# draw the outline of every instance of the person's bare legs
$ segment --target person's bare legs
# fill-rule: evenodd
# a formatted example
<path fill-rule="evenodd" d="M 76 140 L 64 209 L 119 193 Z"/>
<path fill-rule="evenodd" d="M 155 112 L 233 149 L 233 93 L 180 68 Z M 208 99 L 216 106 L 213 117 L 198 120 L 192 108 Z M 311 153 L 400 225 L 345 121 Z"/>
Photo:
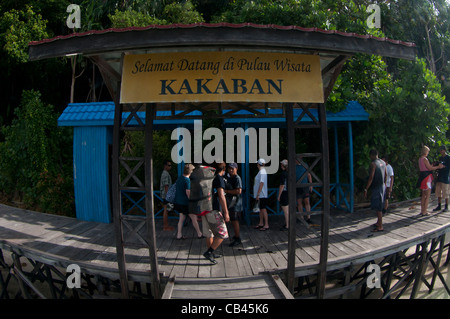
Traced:
<path fill-rule="evenodd" d="M 179 219 L 177 227 L 177 239 L 179 239 L 183 238 L 182 231 L 183 226 L 185 218 L 185 215 L 180 213 L 179 215 Z"/>
<path fill-rule="evenodd" d="M 305 204 L 304 206 L 307 213 L 310 213 L 311 209 L 310 200 L 309 202 L 309 197 L 305 197 L 307 198 L 304 198 L 304 202 Z M 310 215 L 307 215 L 306 221 L 309 221 L 310 219 Z"/>
<path fill-rule="evenodd" d="M 240 236 L 240 227 L 239 220 L 232 220 L 231 222 L 234 232 L 234 236 L 235 238 L 239 238 Z"/>
<path fill-rule="evenodd" d="M 208 249 L 203 255 L 204 257 L 214 264 L 218 264 L 217 263 L 214 259 L 220 257 L 220 255 L 217 255 L 213 252 L 222 244 L 223 240 L 222 238 L 214 237 L 207 237 L 206 240 L 206 244 Z"/>
<path fill-rule="evenodd" d="M 263 227 L 264 225 L 264 215 L 262 209 L 260 209 L 259 214 L 259 222 L 257 226 L 259 228 Z"/>
<path fill-rule="evenodd" d="M 423 203 L 422 210 L 421 214 L 425 216 L 430 214 L 426 211 L 428 210 L 428 206 L 431 192 L 431 189 L 427 189 L 422 191 L 422 201 Z"/>
<path fill-rule="evenodd" d="M 261 209 L 260 212 L 261 215 L 262 213 L 263 223 L 261 224 L 265 225 L 260 229 L 264 230 L 269 229 L 268 218 L 268 216 L 267 209 Z"/>
<path fill-rule="evenodd" d="M 377 224 L 376 222 L 375 227 L 374 231 L 376 232 L 377 231 L 382 231 L 384 230 L 383 226 L 382 221 L 383 214 L 382 211 L 377 211 Z"/>
<path fill-rule="evenodd" d="M 281 206 L 282 209 L 285 217 L 285 222 L 286 228 L 289 228 L 289 206 Z"/>
<path fill-rule="evenodd" d="M 192 223 L 193 224 L 195 231 L 196 229 L 197 235 L 198 237 L 202 237 L 202 232 L 200 230 L 199 225 L 197 219 L 197 215 L 193 214 L 189 214 L 190 219 L 191 217 Z"/>

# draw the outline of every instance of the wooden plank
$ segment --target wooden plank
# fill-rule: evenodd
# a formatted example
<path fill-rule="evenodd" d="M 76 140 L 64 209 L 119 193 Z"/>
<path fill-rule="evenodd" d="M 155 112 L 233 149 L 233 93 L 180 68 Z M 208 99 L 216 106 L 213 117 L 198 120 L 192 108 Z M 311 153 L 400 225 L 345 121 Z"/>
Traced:
<path fill-rule="evenodd" d="M 224 240 L 221 246 L 222 248 L 223 255 L 221 259 L 219 257 L 218 261 L 224 263 L 225 275 L 227 277 L 232 277 L 238 275 L 239 275 L 240 272 L 238 264 L 238 259 L 236 255 L 233 253 L 235 252 L 232 247 L 229 247 L 230 241 L 229 239 L 225 240 Z M 236 252 L 238 252 L 237 249 Z"/>
<path fill-rule="evenodd" d="M 184 234 L 186 237 L 186 239 L 180 240 L 176 240 L 176 244 L 171 247 L 171 248 L 175 249 L 174 254 L 174 258 L 170 261 L 173 265 L 173 268 L 170 274 L 179 277 L 183 277 L 188 259 L 188 252 L 192 243 L 192 231 L 189 227 L 189 229 L 184 229 Z"/>
<path fill-rule="evenodd" d="M 202 255 L 201 255 L 199 263 L 198 273 L 198 277 L 201 278 L 207 277 L 205 278 L 211 277 L 211 270 L 214 265 L 213 265 L 207 260 L 203 257 L 203 253 L 207 250 L 206 243 L 206 241 L 201 241 L 201 246 L 200 250 Z"/>
<path fill-rule="evenodd" d="M 242 246 L 243 246 L 242 250 L 246 255 L 249 263 L 252 270 L 253 274 L 258 274 L 264 271 L 265 271 L 264 265 L 259 256 L 257 251 L 262 247 L 259 246 L 254 244 L 249 233 L 249 229 L 250 228 L 246 227 L 244 232 L 242 228 L 241 230 Z"/>
<path fill-rule="evenodd" d="M 286 299 L 294 299 L 294 297 L 289 290 L 284 284 L 281 279 L 278 275 L 272 275 L 271 277 L 274 281 L 278 288 L 285 298 Z"/>
<path fill-rule="evenodd" d="M 172 299 L 182 298 L 197 299 L 217 299 L 236 298 L 241 299 L 256 298 L 261 299 L 272 298 L 284 298 L 287 287 L 280 288 L 279 284 L 275 282 L 271 275 L 260 275 L 258 276 L 245 277 L 223 278 L 195 279 L 177 278 L 174 283 L 173 288 L 169 287 Z"/>
<path fill-rule="evenodd" d="M 205 245 L 202 245 L 205 240 L 203 239 L 193 239 L 188 253 L 188 259 L 183 277 L 198 277 L 199 269 L 200 266 L 202 262 L 203 257 L 202 254 L 202 247 Z"/>
<path fill-rule="evenodd" d="M 175 282 L 175 277 L 173 276 L 171 276 L 168 281 L 164 290 L 162 297 L 162 299 L 171 299 L 172 297 L 172 293 L 174 288 Z"/>

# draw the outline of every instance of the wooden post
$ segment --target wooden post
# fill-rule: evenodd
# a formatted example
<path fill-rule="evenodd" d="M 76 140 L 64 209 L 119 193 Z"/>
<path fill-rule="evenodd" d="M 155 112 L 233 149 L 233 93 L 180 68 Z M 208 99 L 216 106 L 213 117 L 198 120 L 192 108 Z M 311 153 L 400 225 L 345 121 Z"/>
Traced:
<path fill-rule="evenodd" d="M 354 168 L 353 153 L 353 143 L 352 128 L 352 124 L 350 121 L 347 123 L 348 127 L 348 131 L 349 151 L 349 184 L 350 204 L 350 212 L 353 213 L 354 211 L 354 171 L 353 166 Z"/>
<path fill-rule="evenodd" d="M 289 212 L 288 248 L 287 284 L 289 291 L 293 294 L 295 275 L 295 261 L 296 239 L 296 233 L 295 229 L 296 223 L 296 166 L 295 133 L 295 129 L 293 115 L 293 103 L 289 103 L 285 105 L 288 146 L 288 190 Z"/>
<path fill-rule="evenodd" d="M 323 184 L 322 191 L 322 203 L 323 207 L 321 227 L 321 234 L 320 257 L 317 286 L 317 295 L 319 299 L 323 299 L 324 297 L 325 288 L 327 272 L 327 266 L 328 248 L 330 201 L 330 183 L 329 160 L 328 130 L 327 125 L 325 104 L 320 104 L 318 112 L 319 116 L 321 135 L 322 168 L 322 180 Z"/>
<path fill-rule="evenodd" d="M 119 271 L 122 297 L 128 300 L 129 296 L 128 281 L 124 248 L 123 241 L 124 243 L 121 209 L 121 196 L 119 184 L 120 184 L 119 177 L 119 165 L 120 143 L 120 129 L 122 117 L 122 105 L 117 101 L 115 101 L 115 112 L 113 134 L 112 169 L 111 183 L 112 189 L 112 204 L 115 234 L 116 251 Z"/>
<path fill-rule="evenodd" d="M 335 172 L 336 176 L 335 183 L 335 188 L 334 186 L 336 196 L 335 207 L 338 208 L 340 207 L 340 192 L 341 188 L 339 170 L 339 153 L 338 136 L 338 132 L 337 125 L 334 125 L 333 129 L 334 131 L 334 142 L 335 148 L 334 152 L 335 158 Z"/>
<path fill-rule="evenodd" d="M 429 239 L 427 242 L 421 244 L 420 247 L 421 247 L 420 251 L 421 252 L 416 255 L 420 255 L 420 259 L 419 264 L 417 269 L 414 273 L 414 283 L 411 294 L 410 299 L 416 299 L 417 295 L 417 293 L 422 283 L 422 276 L 424 275 L 426 268 L 428 251 L 427 247 L 429 243 Z"/>
<path fill-rule="evenodd" d="M 123 107 L 120 103 L 121 76 L 101 58 L 97 56 L 92 56 L 91 59 L 97 66 L 104 80 L 110 94 L 113 99 L 115 106 L 113 133 L 112 161 L 111 166 L 112 173 L 111 178 L 112 209 L 115 234 L 116 251 L 121 288 L 122 297 L 128 300 L 129 294 L 128 281 L 125 256 L 124 245 L 123 228 L 121 212 L 121 197 L 119 175 L 120 163 L 119 165 L 120 147 L 120 130 L 122 122 L 122 113 Z M 124 53 L 122 53 L 120 70 L 122 67 Z"/>
<path fill-rule="evenodd" d="M 151 271 L 152 285 L 153 295 L 155 299 L 161 299 L 161 293 L 159 269 L 157 255 L 155 229 L 154 207 L 153 184 L 153 119 L 156 113 L 156 106 L 151 104 L 146 104 L 145 138 L 145 189 L 146 195 L 145 200 L 147 231 L 147 239 L 149 247 L 149 252 Z"/>

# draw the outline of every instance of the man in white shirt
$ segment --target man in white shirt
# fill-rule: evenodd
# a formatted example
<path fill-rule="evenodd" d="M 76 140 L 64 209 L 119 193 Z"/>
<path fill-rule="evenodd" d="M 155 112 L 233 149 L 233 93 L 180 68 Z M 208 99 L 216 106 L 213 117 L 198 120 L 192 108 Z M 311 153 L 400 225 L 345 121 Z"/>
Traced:
<path fill-rule="evenodd" d="M 386 164 L 386 170 L 387 174 L 386 179 L 386 186 L 385 199 L 383 213 L 384 215 L 387 211 L 388 207 L 388 200 L 390 199 L 392 192 L 394 180 L 394 172 L 392 167 L 389 163 L 389 158 L 385 155 L 382 159 Z"/>
<path fill-rule="evenodd" d="M 256 201 L 259 201 L 259 206 L 260 212 L 259 210 L 260 219 L 259 224 L 254 228 L 264 231 L 269 229 L 267 209 L 266 210 L 268 198 L 268 186 L 267 173 L 264 167 L 265 165 L 265 160 L 260 158 L 257 162 L 257 166 L 259 171 L 255 178 L 253 192 Z"/>

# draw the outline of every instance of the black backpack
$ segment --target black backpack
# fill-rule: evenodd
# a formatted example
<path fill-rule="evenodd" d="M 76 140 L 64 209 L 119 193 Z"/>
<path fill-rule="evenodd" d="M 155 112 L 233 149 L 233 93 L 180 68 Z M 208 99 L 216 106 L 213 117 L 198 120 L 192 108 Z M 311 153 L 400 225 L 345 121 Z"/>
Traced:
<path fill-rule="evenodd" d="M 190 176 L 191 183 L 189 203 L 189 213 L 200 215 L 202 215 L 208 212 L 212 211 L 212 186 L 215 175 L 215 169 L 211 167 L 201 165 L 196 167 Z"/>

